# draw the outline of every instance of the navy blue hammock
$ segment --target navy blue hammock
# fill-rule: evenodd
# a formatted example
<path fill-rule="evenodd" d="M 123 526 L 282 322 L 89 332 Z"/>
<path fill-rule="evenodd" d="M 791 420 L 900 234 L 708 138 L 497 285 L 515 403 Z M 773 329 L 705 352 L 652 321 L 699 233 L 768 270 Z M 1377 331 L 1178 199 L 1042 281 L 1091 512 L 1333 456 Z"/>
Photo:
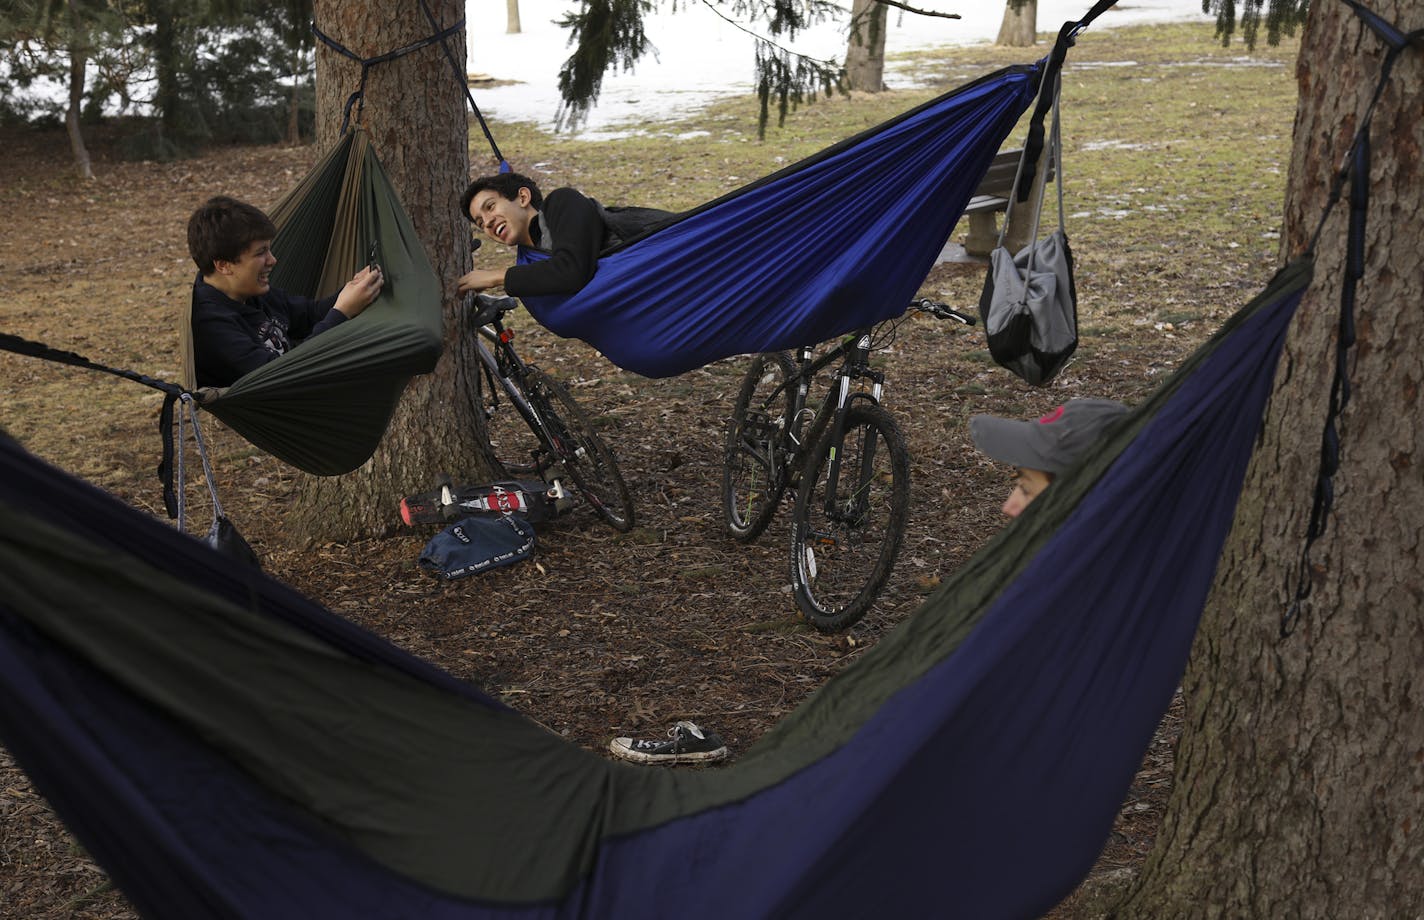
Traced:
<path fill-rule="evenodd" d="M 561 336 L 585 340 L 619 366 L 648 377 L 672 376 L 732 355 L 778 350 L 814 343 L 902 314 L 923 282 L 999 148 L 1036 96 L 1042 64 L 1005 68 L 934 99 L 894 119 L 682 215 L 669 224 L 602 254 L 592 281 L 577 294 L 520 298 L 540 323 Z M 524 264 L 547 256 L 521 247 L 518 260 Z"/>
<path fill-rule="evenodd" d="M 1181 674 L 1233 514 L 1289 321 L 1310 279 L 1310 262 L 1294 263 L 1088 456 L 928 599 L 923 607 L 726 768 L 676 772 L 618 763 L 571 745 L 485 694 L 340 618 L 278 583 L 0 441 L 0 737 L 75 834 L 147 918 L 461 918 L 855 916 L 1025 917 L 1043 912 L 1069 892 L 1091 867 Z"/>

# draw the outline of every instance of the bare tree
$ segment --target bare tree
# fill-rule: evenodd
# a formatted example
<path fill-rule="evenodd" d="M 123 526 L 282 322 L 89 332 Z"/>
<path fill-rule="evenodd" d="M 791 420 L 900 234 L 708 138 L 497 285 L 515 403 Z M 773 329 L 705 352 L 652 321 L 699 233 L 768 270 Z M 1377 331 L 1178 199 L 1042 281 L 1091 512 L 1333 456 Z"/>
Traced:
<path fill-rule="evenodd" d="M 1007 0 L 1004 16 L 995 43 L 1002 46 L 1027 47 L 1036 44 L 1037 0 Z"/>
<path fill-rule="evenodd" d="M 506 0 L 507 12 L 507 34 L 520 34 L 522 30 L 518 0 Z"/>
<path fill-rule="evenodd" d="M 1424 179 L 1418 154 L 1424 138 L 1424 49 L 1417 40 L 1399 58 L 1373 120 L 1367 239 L 1358 304 L 1358 340 L 1349 363 L 1354 391 L 1340 418 L 1343 462 L 1334 478 L 1334 516 L 1305 561 L 1301 550 L 1321 448 L 1346 256 L 1347 207 L 1337 208 L 1320 237 L 1314 285 L 1299 310 L 1183 689 L 1188 703 L 1173 792 L 1157 845 L 1116 917 L 1417 917 L 1424 914 L 1424 682 L 1420 678 L 1424 651 L 1424 421 L 1419 399 L 1424 375 Z M 1343 2 L 1311 3 L 1296 71 L 1300 90 L 1285 208 L 1283 250 L 1290 255 L 1307 249 L 1341 160 L 1381 70 L 1385 46 Z M 1372 0 L 1368 7 L 1406 32 L 1424 27 L 1424 10 L 1412 0 Z M 1311 589 L 1285 636 L 1282 616 L 1296 596 L 1300 577 Z"/>
<path fill-rule="evenodd" d="M 884 88 L 884 58 L 885 54 L 887 7 L 878 0 L 854 0 L 852 11 L 847 52 L 845 60 L 845 79 L 847 89 L 871 92 L 881 92 Z"/>
<path fill-rule="evenodd" d="M 490 476 L 481 447 L 483 427 L 473 395 L 479 386 L 471 331 L 464 328 L 452 293 L 446 303 L 446 352 L 433 374 L 417 379 L 410 385 L 375 456 L 363 468 L 339 478 L 305 478 L 290 522 L 298 538 L 340 539 L 381 532 L 395 522 L 399 497 L 428 487 L 435 473 L 443 471 L 459 477 Z M 465 42 L 458 36 L 445 41 L 455 60 L 454 67 L 438 45 L 429 46 L 369 70 L 360 122 L 383 163 L 446 292 L 454 292 L 456 278 L 470 267 L 469 232 L 459 214 L 459 197 L 469 178 L 468 132 L 464 92 Z M 364 58 L 412 44 L 436 31 L 415 0 L 316 0 L 315 14 L 324 31 Z M 361 83 L 360 64 L 319 45 L 317 57 L 318 143 L 325 148 L 337 139 L 346 97 Z M 443 27 L 463 16 L 462 0 L 433 0 L 428 5 Z"/>

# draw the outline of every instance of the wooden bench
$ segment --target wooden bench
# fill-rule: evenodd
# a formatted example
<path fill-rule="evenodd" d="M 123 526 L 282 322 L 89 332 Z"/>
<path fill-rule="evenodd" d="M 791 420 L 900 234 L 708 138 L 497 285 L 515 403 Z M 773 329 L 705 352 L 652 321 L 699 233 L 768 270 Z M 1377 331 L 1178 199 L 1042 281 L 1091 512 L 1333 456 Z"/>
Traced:
<path fill-rule="evenodd" d="M 987 256 L 997 244 L 999 229 L 996 215 L 1008 211 L 1022 148 L 1002 150 L 996 154 L 964 212 L 968 220 L 968 233 L 964 242 L 965 251 L 971 255 Z M 1052 181 L 1054 164 L 1050 163 L 1047 180 Z"/>

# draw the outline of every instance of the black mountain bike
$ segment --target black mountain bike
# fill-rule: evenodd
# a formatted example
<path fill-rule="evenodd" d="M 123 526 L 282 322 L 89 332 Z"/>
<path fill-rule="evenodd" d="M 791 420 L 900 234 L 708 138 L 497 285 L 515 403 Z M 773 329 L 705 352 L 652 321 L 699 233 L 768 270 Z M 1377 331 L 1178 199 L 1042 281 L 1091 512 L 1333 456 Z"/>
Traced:
<path fill-rule="evenodd" d="M 580 495 L 597 514 L 616 529 L 625 532 L 635 525 L 633 502 L 614 455 L 596 431 L 588 415 L 563 385 L 534 365 L 524 362 L 511 345 L 515 334 L 504 326 L 503 315 L 520 305 L 516 298 L 477 294 L 469 298 L 470 320 L 478 329 L 477 349 L 489 386 L 484 388 L 483 409 L 495 458 L 509 476 L 533 475 L 558 487 L 566 473 Z M 508 412 L 502 412 L 501 393 L 516 412 L 519 422 Z"/>
<path fill-rule="evenodd" d="M 794 596 L 799 609 L 817 629 L 827 632 L 843 629 L 858 620 L 870 608 L 887 582 L 903 539 L 909 506 L 909 456 L 905 441 L 893 417 L 880 404 L 885 374 L 869 366 L 870 353 L 885 342 L 879 330 L 899 323 L 858 331 L 818 358 L 809 347 L 799 348 L 795 362 L 786 352 L 757 355 L 745 376 L 728 427 L 722 489 L 723 509 L 728 530 L 735 539 L 750 543 L 769 525 L 787 488 L 795 488 L 790 566 Z M 842 361 L 820 406 L 807 403 L 814 374 L 838 360 Z M 910 307 L 937 317 L 972 326 L 976 319 L 935 301 L 918 300 Z"/>

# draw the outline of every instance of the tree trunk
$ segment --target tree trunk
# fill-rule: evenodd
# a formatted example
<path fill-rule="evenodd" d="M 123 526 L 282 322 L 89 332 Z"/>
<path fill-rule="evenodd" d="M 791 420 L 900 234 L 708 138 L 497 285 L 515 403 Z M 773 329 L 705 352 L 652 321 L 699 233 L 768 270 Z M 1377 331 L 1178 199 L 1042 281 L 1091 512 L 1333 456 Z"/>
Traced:
<path fill-rule="evenodd" d="M 292 51 L 292 84 L 289 99 L 289 108 L 286 140 L 289 145 L 298 146 L 301 142 L 300 119 L 300 93 L 303 56 L 301 50 L 297 49 Z"/>
<path fill-rule="evenodd" d="M 878 93 L 884 89 L 883 75 L 884 71 L 885 35 L 887 8 L 877 0 L 854 0 L 853 4 L 850 35 L 845 63 L 847 89 Z"/>
<path fill-rule="evenodd" d="M 90 158 L 83 136 L 80 122 L 87 69 L 88 49 L 75 0 L 71 0 L 68 5 L 71 27 L 70 64 L 66 126 L 77 171 L 83 179 L 90 180 L 94 178 Z"/>
<path fill-rule="evenodd" d="M 996 41 L 996 45 L 1015 47 L 1027 47 L 1036 44 L 1036 24 L 1037 0 L 1025 0 L 1017 6 L 1010 0 L 1006 5 L 1005 12 Z"/>
<path fill-rule="evenodd" d="M 1188 706 L 1172 796 L 1155 849 L 1117 915 L 1136 917 L 1212 917 L 1371 918 L 1424 916 L 1424 477 L 1424 418 L 1418 401 L 1424 374 L 1424 229 L 1424 181 L 1418 152 L 1424 144 L 1424 56 L 1417 45 L 1401 56 L 1374 119 L 1367 243 L 1351 378 L 1355 390 L 1339 424 L 1343 444 L 1331 525 L 1310 552 L 1312 591 L 1291 634 L 1280 637 L 1280 617 L 1293 597 L 1310 507 L 1333 363 L 1349 201 L 1334 209 L 1318 247 L 1316 281 L 1299 311 L 1184 686 Z M 1361 118 L 1381 68 L 1383 45 L 1343 3 L 1311 4 L 1296 72 L 1300 89 L 1285 213 L 1284 252 L 1300 253 L 1317 225 L 1334 173 Z M 1375 0 L 1369 7 L 1405 31 L 1424 27 L 1424 10 L 1411 0 Z"/>
<path fill-rule="evenodd" d="M 507 34 L 518 34 L 522 32 L 519 8 L 519 0 L 506 0 L 507 8 Z"/>
<path fill-rule="evenodd" d="M 434 372 L 411 383 L 375 456 L 359 470 L 336 478 L 305 477 L 290 522 L 297 539 L 335 540 L 382 533 L 397 523 L 400 497 L 429 489 L 437 473 L 448 472 L 459 481 L 479 481 L 491 474 L 480 447 L 484 424 L 478 410 L 478 363 L 474 357 L 472 331 L 463 329 L 454 293 L 456 278 L 470 268 L 469 233 L 459 215 L 459 196 L 469 179 L 468 133 L 462 84 L 439 45 L 431 45 L 371 69 L 367 81 L 361 118 L 446 292 L 445 353 Z M 368 58 L 416 42 L 434 31 L 415 0 L 317 0 L 314 12 L 319 27 L 356 53 Z M 346 96 L 360 85 L 360 65 L 320 45 L 317 52 L 317 142 L 325 149 L 337 140 Z M 436 0 L 429 5 L 442 26 L 460 18 L 465 10 L 461 0 Z M 458 36 L 447 40 L 462 77 L 465 63 L 465 42 Z"/>
<path fill-rule="evenodd" d="M 160 137 L 170 141 L 182 134 L 178 129 L 179 103 L 178 68 L 178 26 L 175 14 L 170 4 L 166 1 L 153 4 L 154 29 L 151 41 L 153 50 L 156 81 L 155 106 L 158 110 Z"/>

